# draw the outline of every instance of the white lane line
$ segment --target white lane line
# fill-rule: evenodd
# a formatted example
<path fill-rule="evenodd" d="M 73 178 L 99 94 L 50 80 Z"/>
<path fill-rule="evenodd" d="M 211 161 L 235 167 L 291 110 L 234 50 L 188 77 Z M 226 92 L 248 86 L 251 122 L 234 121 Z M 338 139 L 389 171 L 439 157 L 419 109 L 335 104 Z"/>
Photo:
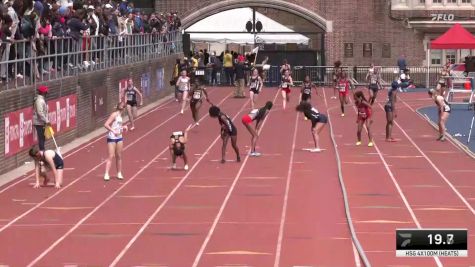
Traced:
<path fill-rule="evenodd" d="M 422 227 L 407 199 L 395 177 L 388 164 L 377 145 L 373 140 L 374 144 L 374 148 L 377 152 L 385 168 L 396 188 L 412 218 L 418 229 L 422 229 Z M 434 257 L 434 259 L 439 267 L 443 266 L 439 258 L 438 257 Z M 357 111 L 355 106 L 353 104 L 353 109 L 357 115 Z"/>
<path fill-rule="evenodd" d="M 74 180 L 73 181 L 42 201 L 38 203 L 34 206 L 25 212 L 18 216 L 7 224 L 0 228 L 0 233 L 13 224 L 19 220 L 23 218 L 35 210 L 48 201 L 52 199 L 73 185 L 84 177 L 88 175 L 95 170 L 105 163 L 105 160 Z M 123 151 L 124 151 L 131 147 L 136 143 L 144 138 L 174 118 L 179 115 L 179 112 L 153 128 L 143 135 L 128 145 L 124 147 Z M 230 97 L 232 93 L 229 93 L 222 101 L 222 102 L 226 99 Z"/>
<path fill-rule="evenodd" d="M 293 135 L 292 148 L 288 167 L 288 171 L 286 180 L 286 184 L 282 210 L 279 229 L 278 237 L 276 246 L 276 250 L 274 262 L 274 267 L 280 267 L 281 249 L 282 251 L 283 236 L 285 225 L 286 216 L 288 203 L 288 199 L 290 188 L 290 184 L 292 175 L 294 155 L 296 143 L 297 131 L 298 128 L 299 116 L 297 112 L 295 123 Z"/>
<path fill-rule="evenodd" d="M 475 214 L 475 209 L 468 202 L 464 197 L 447 178 L 433 162 L 422 150 L 407 133 L 395 120 L 394 123 L 401 131 L 405 136 L 418 151 L 427 161 L 432 167 L 446 183 L 453 191 L 465 205 L 471 212 L 474 216 Z M 379 105 L 381 109 L 385 109 L 380 105 Z"/>
<path fill-rule="evenodd" d="M 61 242 L 80 226 L 111 199 L 123 189 L 141 173 L 153 163 L 161 156 L 165 153 L 169 151 L 168 145 L 167 147 L 151 160 L 144 166 L 133 176 L 129 179 L 121 186 L 110 195 L 77 223 L 45 250 L 36 258 L 30 263 L 26 266 L 31 267 L 38 263 L 39 261 L 51 251 Z M 219 103 L 220 104 L 230 97 L 232 93 L 229 94 Z M 207 117 L 205 114 L 200 120 L 200 121 Z M 170 194 L 174 194 L 173 190 Z M 215 140 L 213 144 L 217 141 Z M 169 195 L 167 199 L 171 196 Z"/>
<path fill-rule="evenodd" d="M 200 157 L 190 170 L 180 181 L 173 189 L 169 195 L 163 201 L 160 205 L 152 214 L 137 232 L 116 257 L 109 266 L 112 267 L 116 266 L 121 259 L 123 258 L 126 253 L 132 246 L 145 230 L 152 222 L 153 220 L 168 202 L 174 195 L 182 185 L 189 177 L 192 172 L 199 164 L 209 152 L 210 150 L 220 138 L 220 136 L 218 136 Z M 250 100 L 247 100 L 241 108 L 232 119 L 233 121 L 238 116 L 247 105 Z"/>
<path fill-rule="evenodd" d="M 215 218 L 211 227 L 202 245 L 193 262 L 192 267 L 197 267 L 206 247 L 210 240 L 226 206 L 236 185 L 247 162 L 249 158 L 249 154 L 247 154 L 238 172 L 235 177 L 233 182 L 222 204 L 218 213 Z M 263 130 L 264 126 L 270 116 L 269 113 L 262 123 L 259 133 Z M 275 102 L 280 90 L 277 90 L 273 100 L 273 104 Z"/>
<path fill-rule="evenodd" d="M 67 158 L 90 146 L 91 145 L 101 140 L 103 140 L 102 135 L 101 136 L 95 137 L 91 140 L 84 144 L 80 144 L 82 146 L 65 155 L 64 158 Z M 167 100 L 167 101 L 139 116 L 136 120 L 139 120 L 145 117 L 150 114 L 154 111 L 160 109 L 165 106 L 172 102 L 172 100 Z M 34 172 L 21 179 L 7 186 L 1 190 L 0 189 L 0 194 L 1 194 L 9 189 L 22 182 L 34 176 Z"/>

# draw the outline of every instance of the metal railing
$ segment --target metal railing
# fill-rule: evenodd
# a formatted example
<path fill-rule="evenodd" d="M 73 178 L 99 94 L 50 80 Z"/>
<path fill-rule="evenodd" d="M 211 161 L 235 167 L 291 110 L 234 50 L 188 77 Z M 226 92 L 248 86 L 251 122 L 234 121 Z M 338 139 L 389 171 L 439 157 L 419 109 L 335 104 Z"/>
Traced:
<path fill-rule="evenodd" d="M 83 37 L 78 40 L 69 37 L 65 38 L 59 38 L 15 41 L 11 43 L 0 43 L 0 53 L 2 57 L 0 63 L 0 72 L 1 82 L 0 89 L 16 88 L 24 86 L 33 85 L 47 81 L 59 80 L 69 76 L 74 76 L 80 73 L 106 69 L 114 67 L 163 57 L 182 52 L 182 40 L 180 32 L 172 32 L 164 34 L 143 34 L 100 36 L 91 36 Z"/>
<path fill-rule="evenodd" d="M 301 84 L 306 76 L 308 75 L 313 82 L 322 85 L 333 85 L 333 79 L 334 67 L 330 66 L 293 66 L 291 74 L 295 84 Z M 416 87 L 425 88 L 426 86 L 427 71 L 429 71 L 429 87 L 435 87 L 437 83 L 442 67 L 430 67 L 429 69 L 426 67 L 409 67 L 410 77 Z M 205 68 L 205 83 L 211 85 L 231 85 L 229 73 L 222 68 L 213 69 L 211 68 Z M 363 66 L 359 66 L 355 67 L 342 67 L 345 72 L 359 84 L 357 85 L 366 86 L 367 84 L 366 77 L 369 67 Z M 265 71 L 264 76 L 264 83 L 268 86 L 275 86 L 279 85 L 281 81 L 280 66 L 270 66 L 269 70 Z M 381 79 L 384 86 L 389 86 L 391 82 L 399 76 L 399 67 L 379 67 Z M 249 70 L 246 76 L 246 81 L 249 75 Z M 216 79 L 213 79 L 213 74 Z"/>

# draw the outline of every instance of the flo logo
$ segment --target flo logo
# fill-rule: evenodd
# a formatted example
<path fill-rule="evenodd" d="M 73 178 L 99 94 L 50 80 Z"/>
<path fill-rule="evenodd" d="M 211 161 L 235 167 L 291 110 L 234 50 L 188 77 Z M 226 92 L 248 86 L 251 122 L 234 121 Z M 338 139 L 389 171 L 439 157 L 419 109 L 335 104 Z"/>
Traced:
<path fill-rule="evenodd" d="M 399 236 L 404 239 L 400 246 L 402 248 L 407 247 L 411 242 L 412 234 L 410 233 L 398 233 Z"/>

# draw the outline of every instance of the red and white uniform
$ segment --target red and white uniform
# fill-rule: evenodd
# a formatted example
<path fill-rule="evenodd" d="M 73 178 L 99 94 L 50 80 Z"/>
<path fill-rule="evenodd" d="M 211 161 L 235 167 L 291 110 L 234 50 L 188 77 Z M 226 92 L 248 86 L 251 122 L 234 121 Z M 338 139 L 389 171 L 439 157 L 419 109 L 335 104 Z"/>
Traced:
<path fill-rule="evenodd" d="M 357 122 L 363 121 L 363 122 L 371 118 L 372 112 L 371 108 L 368 107 L 362 104 L 358 104 L 360 105 L 357 105 L 358 116 L 357 117 Z"/>
<path fill-rule="evenodd" d="M 347 96 L 349 92 L 350 84 L 348 80 L 339 80 L 337 84 L 337 88 L 340 96 Z"/>
<path fill-rule="evenodd" d="M 280 86 L 282 90 L 286 92 L 286 94 L 289 94 L 291 92 L 290 89 L 290 85 L 292 82 L 292 80 L 290 76 L 288 77 L 283 76 L 282 79 L 281 85 Z"/>

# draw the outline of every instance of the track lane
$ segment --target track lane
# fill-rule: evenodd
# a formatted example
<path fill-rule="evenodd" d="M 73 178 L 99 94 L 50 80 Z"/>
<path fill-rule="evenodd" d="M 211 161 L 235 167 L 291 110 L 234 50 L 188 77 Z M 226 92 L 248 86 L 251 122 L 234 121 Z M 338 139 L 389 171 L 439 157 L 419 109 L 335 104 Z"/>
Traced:
<path fill-rule="evenodd" d="M 320 145 L 325 150 L 321 153 L 310 153 L 301 149 L 313 146 L 309 121 L 304 121 L 300 115 L 295 153 L 295 157 L 292 163 L 294 167 L 291 179 L 287 212 L 282 245 L 282 253 L 280 261 L 273 266 L 359 266 L 359 256 L 354 254 L 351 237 L 345 217 L 343 199 L 338 178 L 338 172 L 335 159 L 336 155 L 330 137 L 330 125 L 327 125 L 320 135 Z M 323 90 L 319 90 L 319 96 L 313 96 L 312 101 L 322 113 L 326 113 L 326 107 Z M 333 255 L 338 250 L 339 258 Z M 331 121 L 339 119 L 332 117 Z"/>
<path fill-rule="evenodd" d="M 203 163 L 198 166 L 193 174 L 185 181 L 181 187 L 165 206 L 156 212 L 141 233 L 132 240 L 114 262 L 119 266 L 126 266 L 139 263 L 144 264 L 163 264 L 171 266 L 191 266 L 195 255 L 198 251 L 204 238 L 209 230 L 229 187 L 242 165 L 234 162 L 234 151 L 228 146 L 227 156 L 228 162 L 224 165 L 219 163 L 221 152 L 221 144 L 219 140 L 204 158 Z M 240 125 L 241 116 L 250 108 L 247 103 L 233 121 L 238 129 L 238 142 L 242 160 L 247 151 L 243 150 L 244 143 L 249 143 L 243 138 L 245 129 Z M 270 95 L 274 96 L 276 90 L 266 89 L 259 95 L 259 101 L 263 103 Z M 220 126 L 216 125 L 207 129 L 207 134 L 218 130 Z M 149 243 L 157 244 L 156 249 L 150 248 Z M 222 107 L 224 112 L 228 112 L 226 108 Z M 160 233 L 158 236 L 150 233 Z"/>
<path fill-rule="evenodd" d="M 201 153 L 214 144 L 209 145 L 213 135 L 209 135 L 201 138 L 200 142 L 193 141 L 195 137 L 193 133 L 210 127 L 217 122 L 206 118 L 198 127 L 190 131 L 190 141 L 188 148 L 191 170 L 187 173 L 169 170 L 170 162 L 168 149 L 150 164 L 137 178 L 119 192 L 93 213 L 89 214 L 81 223 L 76 225 L 68 234 L 61 237 L 60 242 L 49 247 L 31 264 L 50 265 L 57 265 L 69 261 L 105 266 L 110 264 L 115 257 L 120 251 L 121 247 L 126 245 L 131 236 L 122 232 L 128 233 L 133 229 L 133 233 L 138 231 L 157 207 L 163 205 L 167 198 L 172 197 L 180 181 L 191 175 L 195 167 L 193 163 L 193 155 Z M 111 241 L 106 238 L 97 240 L 97 233 L 103 231 L 104 227 L 94 225 L 108 223 L 120 222 L 124 225 L 114 227 L 105 233 L 113 237 L 117 236 L 114 241 L 114 248 L 109 248 L 107 253 L 103 253 L 99 259 L 93 252 L 105 246 Z M 233 113 L 242 107 L 242 102 L 238 100 L 228 99 L 226 104 Z M 166 133 L 167 137 L 158 139 L 167 144 L 171 131 L 186 128 L 187 122 L 176 122 L 175 128 Z M 69 252 L 79 243 L 86 247 L 79 253 Z M 117 211 L 123 210 L 132 210 L 125 214 Z M 207 105 L 203 105 L 202 113 L 207 110 Z M 83 223 L 88 223 L 94 226 L 82 226 Z M 170 178 L 176 172 L 177 176 Z"/>
<path fill-rule="evenodd" d="M 374 266 L 402 265 L 417 266 L 437 266 L 433 258 L 395 258 L 395 228 L 415 228 L 420 224 L 399 188 L 394 176 L 388 167 L 384 157 L 376 148 L 370 148 L 366 146 L 368 140 L 364 131 L 362 135 L 363 143 L 361 147 L 355 146 L 356 140 L 356 114 L 352 106 L 347 106 L 347 116 L 341 117 L 336 101 L 329 100 L 330 105 L 336 106 L 328 111 L 334 119 L 333 125 L 342 163 L 342 171 L 345 178 L 355 229 L 362 246 L 366 253 L 370 262 Z M 378 132 L 376 128 L 379 122 L 372 126 L 376 145 L 379 146 Z"/>
<path fill-rule="evenodd" d="M 31 211 L 37 204 L 61 195 L 63 190 L 71 184 L 85 177 L 86 170 L 98 168 L 104 163 L 104 158 L 106 157 L 104 143 L 104 136 L 101 136 L 90 141 L 65 155 L 65 159 L 66 165 L 64 173 L 64 184 L 62 190 L 57 190 L 53 188 L 41 188 L 38 190 L 31 190 L 35 179 L 33 175 L 33 171 L 27 174 L 26 178 L 19 178 L 19 181 L 14 181 L 10 184 L 5 185 L 0 196 L 0 202 L 3 206 L 0 215 L 0 232 L 6 229 L 7 225 L 13 221 Z M 169 122 L 170 117 L 176 114 L 177 104 L 174 102 L 167 102 L 164 106 L 159 106 L 144 114 L 137 120 L 137 126 L 135 131 L 126 133 L 127 142 L 124 147 L 124 157 L 129 148 L 144 137 L 154 133 L 158 129 Z M 149 121 L 155 121 L 158 125 L 154 129 L 148 130 Z M 176 107 L 176 109 L 167 107 Z"/>
<path fill-rule="evenodd" d="M 38 239 L 42 241 L 38 243 L 33 242 L 24 244 L 28 238 L 21 228 L 11 227 L 7 228 L 5 226 L 12 226 L 16 223 L 25 224 L 32 224 L 40 222 L 58 222 L 74 224 L 120 187 L 123 182 L 114 179 L 107 183 L 102 180 L 103 169 L 95 167 L 84 174 L 75 184 L 70 183 L 55 195 L 61 193 L 61 197 L 51 197 L 35 205 L 29 213 L 14 222 L 4 226 L 4 230 L 0 235 L 0 238 L 12 239 L 12 243 L 1 245 L 0 258 L 8 262 L 12 261 L 14 266 L 25 265 L 43 250 L 45 242 L 53 242 L 64 232 L 59 231 L 54 235 L 50 234 L 42 237 L 40 232 Z M 184 122 L 181 118 L 182 116 L 176 115 L 175 109 L 170 109 L 174 113 L 159 112 L 149 119 L 156 118 L 157 122 L 161 122 L 163 114 L 170 117 L 150 130 L 152 120 L 142 121 L 141 125 L 137 125 L 137 130 L 131 133 L 137 135 L 126 137 L 129 141 L 128 146 L 135 142 L 133 148 L 123 152 L 124 166 L 127 166 L 127 161 L 133 163 L 124 169 L 125 180 L 140 170 L 147 161 L 154 157 L 155 153 L 151 146 L 165 147 L 171 132 L 177 128 L 177 122 L 173 123 L 173 118 L 178 118 L 184 128 L 192 117 L 187 113 Z M 223 90 L 214 95 L 219 99 L 230 95 L 228 91 Z M 16 258 L 14 252 L 18 247 L 22 247 L 24 257 Z M 80 153 L 85 159 L 91 156 Z M 103 154 L 96 150 L 95 154 Z M 36 192 L 29 188 L 32 194 Z M 78 163 L 83 162 L 80 157 Z M 98 167 L 104 164 L 101 162 Z"/>
<path fill-rule="evenodd" d="M 192 266 L 216 266 L 235 265 L 258 266 L 272 266 L 275 247 L 273 240 L 277 240 L 279 213 L 281 209 L 280 203 L 284 192 L 285 182 L 285 177 L 280 177 L 287 171 L 286 164 L 280 164 L 281 161 L 286 159 L 291 147 L 292 135 L 288 132 L 292 127 L 282 130 L 282 122 L 287 121 L 296 115 L 292 110 L 283 111 L 278 103 L 280 99 L 279 91 L 276 91 L 272 99 L 265 99 L 261 101 L 272 100 L 275 105 L 262 125 L 258 150 L 264 154 L 258 158 L 246 157 L 239 171 L 233 178 L 233 182 L 230 186 L 210 229 L 201 245 L 200 249 L 196 255 Z M 247 138 L 248 145 L 250 136 L 241 124 L 242 131 Z"/>

